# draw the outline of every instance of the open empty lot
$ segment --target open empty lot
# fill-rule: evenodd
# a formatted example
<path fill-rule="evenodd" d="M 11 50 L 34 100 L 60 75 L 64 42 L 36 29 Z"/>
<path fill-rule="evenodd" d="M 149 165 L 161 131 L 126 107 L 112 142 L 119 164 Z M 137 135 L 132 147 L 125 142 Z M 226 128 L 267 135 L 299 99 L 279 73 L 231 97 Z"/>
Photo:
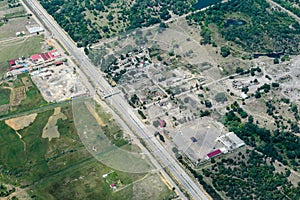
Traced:
<path fill-rule="evenodd" d="M 58 102 L 62 101 L 82 95 L 86 93 L 86 89 L 71 68 L 63 64 L 59 66 L 50 66 L 37 71 L 31 73 L 33 82 L 35 83 L 40 90 L 45 100 L 49 102 Z"/>
<path fill-rule="evenodd" d="M 8 60 L 13 59 L 15 59 L 24 56 L 24 57 L 28 57 L 36 53 L 40 53 L 43 45 L 43 39 L 44 41 L 43 35 L 39 35 L 41 36 L 26 37 L 22 38 L 18 38 L 17 40 L 2 42 L 0 41 L 1 48 L 0 49 L 0 75 L 2 75 L 7 71 L 9 67 Z"/>

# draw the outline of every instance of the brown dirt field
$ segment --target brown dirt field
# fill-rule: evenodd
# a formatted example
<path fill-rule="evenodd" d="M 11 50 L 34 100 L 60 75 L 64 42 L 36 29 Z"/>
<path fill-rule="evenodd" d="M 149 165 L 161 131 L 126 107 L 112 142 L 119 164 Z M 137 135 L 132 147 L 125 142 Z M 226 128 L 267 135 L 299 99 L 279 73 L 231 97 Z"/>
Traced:
<path fill-rule="evenodd" d="M 132 199 L 134 200 L 135 199 L 137 200 L 143 197 L 143 199 L 159 199 L 160 194 L 165 192 L 169 189 L 168 188 L 161 179 L 159 175 L 155 174 L 149 174 L 145 176 L 145 177 L 138 181 L 133 184 L 133 194 L 134 194 Z"/>
<path fill-rule="evenodd" d="M 12 91 L 10 97 L 10 102 L 11 106 L 18 106 L 21 102 L 23 100 L 26 98 L 26 88 L 23 86 L 20 87 L 12 89 Z"/>
<path fill-rule="evenodd" d="M 99 125 L 101 126 L 105 126 L 105 124 L 98 114 L 96 112 L 93 106 L 94 105 L 89 104 L 91 103 L 85 102 L 85 104 L 89 111 L 93 116 L 96 120 Z"/>
<path fill-rule="evenodd" d="M 31 81 L 28 77 L 24 77 L 20 79 L 23 81 L 21 82 L 25 85 L 27 92 L 29 88 L 33 86 L 33 85 Z"/>
<path fill-rule="evenodd" d="M 52 41 L 52 39 L 47 39 L 47 41 L 46 41 L 49 46 L 53 46 L 55 49 L 59 49 L 55 43 L 55 42 Z"/>
<path fill-rule="evenodd" d="M 29 123 L 33 123 L 37 115 L 37 113 L 35 113 L 25 116 L 14 118 L 6 120 L 5 121 L 6 124 L 10 127 L 16 131 L 21 130 L 26 127 L 27 127 L 31 124 Z"/>
<path fill-rule="evenodd" d="M 9 104 L 5 104 L 5 105 L 0 106 L 0 114 L 7 114 L 9 110 Z"/>
<path fill-rule="evenodd" d="M 27 189 L 25 189 L 18 187 L 6 184 L 5 185 L 4 183 L 5 187 L 10 188 L 14 188 L 17 190 L 5 198 L 2 198 L 4 199 L 12 199 L 13 196 L 15 196 L 19 199 L 25 200 L 29 199 L 27 200 L 31 199 L 26 190 Z M 2 200 L 2 199 L 1 197 L 0 199 Z"/>
<path fill-rule="evenodd" d="M 48 121 L 43 130 L 42 137 L 43 138 L 48 138 L 50 142 L 52 138 L 58 138 L 60 137 L 60 133 L 59 133 L 57 124 L 57 120 L 60 119 L 66 120 L 67 118 L 62 112 L 61 114 L 61 109 L 62 108 L 59 107 L 55 108 L 53 115 L 49 117 Z"/>

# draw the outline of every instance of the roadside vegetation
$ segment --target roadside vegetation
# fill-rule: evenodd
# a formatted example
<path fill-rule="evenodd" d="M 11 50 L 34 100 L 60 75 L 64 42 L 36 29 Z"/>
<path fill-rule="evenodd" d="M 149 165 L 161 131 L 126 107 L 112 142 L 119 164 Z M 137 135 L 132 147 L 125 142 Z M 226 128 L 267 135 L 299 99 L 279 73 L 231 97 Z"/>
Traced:
<path fill-rule="evenodd" d="M 299 1 L 289 0 L 275 0 L 273 1 L 279 4 L 283 7 L 290 11 L 299 17 L 300 17 L 300 10 L 299 5 L 300 7 L 300 3 Z"/>
<path fill-rule="evenodd" d="M 131 2 L 117 0 L 95 1 L 85 1 L 81 0 L 75 1 L 57 0 L 53 1 L 41 0 L 40 1 L 44 8 L 48 11 L 73 39 L 79 47 L 86 46 L 97 42 L 102 38 L 108 38 L 126 30 L 131 30 L 140 27 L 146 27 L 163 22 L 171 18 L 172 14 L 181 15 L 191 11 L 194 0 L 186 0 L 182 1 L 176 0 L 167 0 L 169 1 L 161 0 L 157 1 L 143 0 L 139 0 Z"/>

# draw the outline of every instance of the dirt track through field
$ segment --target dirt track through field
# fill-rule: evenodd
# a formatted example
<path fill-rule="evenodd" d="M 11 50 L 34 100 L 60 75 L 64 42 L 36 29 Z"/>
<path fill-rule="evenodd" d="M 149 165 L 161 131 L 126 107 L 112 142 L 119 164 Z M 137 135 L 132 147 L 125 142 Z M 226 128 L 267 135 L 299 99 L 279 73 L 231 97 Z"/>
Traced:
<path fill-rule="evenodd" d="M 90 103 L 86 102 L 85 103 L 85 104 L 89 111 L 93 116 L 96 120 L 100 126 L 105 126 L 105 123 L 103 121 L 99 116 L 92 105 Z"/>

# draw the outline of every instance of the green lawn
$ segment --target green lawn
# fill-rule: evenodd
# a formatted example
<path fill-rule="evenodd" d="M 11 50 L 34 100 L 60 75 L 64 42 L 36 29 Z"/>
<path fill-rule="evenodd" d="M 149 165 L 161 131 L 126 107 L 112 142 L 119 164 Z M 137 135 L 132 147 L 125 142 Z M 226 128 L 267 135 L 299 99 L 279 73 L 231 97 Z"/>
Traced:
<path fill-rule="evenodd" d="M 0 88 L 0 106 L 5 104 L 9 104 L 10 102 L 10 91 L 11 90 L 7 89 Z"/>
<path fill-rule="evenodd" d="M 6 72 L 6 71 L 9 67 L 7 60 L 18 58 L 22 56 L 28 57 L 36 53 L 40 53 L 43 40 L 44 40 L 43 35 L 39 35 L 41 36 L 37 36 L 26 38 L 20 38 L 17 42 L 15 41 L 9 43 L 1 44 L 0 53 L 0 75 Z"/>

